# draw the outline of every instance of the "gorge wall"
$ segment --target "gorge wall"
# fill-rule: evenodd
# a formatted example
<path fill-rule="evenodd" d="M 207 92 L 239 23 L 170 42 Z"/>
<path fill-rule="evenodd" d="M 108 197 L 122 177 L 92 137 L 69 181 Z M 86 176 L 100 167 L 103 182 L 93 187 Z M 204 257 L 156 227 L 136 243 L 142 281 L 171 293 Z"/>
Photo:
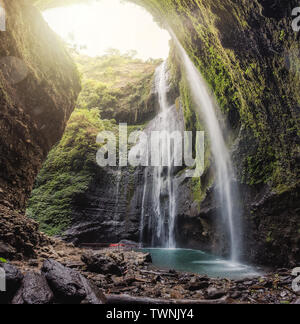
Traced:
<path fill-rule="evenodd" d="M 300 106 L 299 101 L 299 35 L 292 30 L 292 9 L 298 5 L 297 1 L 284 2 L 258 1 L 176 1 L 137 0 L 136 2 L 149 9 L 163 27 L 173 29 L 182 44 L 211 87 L 226 118 L 224 122 L 233 130 L 228 137 L 238 175 L 237 179 L 245 206 L 244 224 L 245 228 L 245 249 L 248 259 L 262 263 L 293 264 L 300 259 L 299 242 L 300 238 L 299 187 L 299 129 Z M 209 166 L 200 183 L 196 183 L 198 207 L 195 203 L 189 212 L 178 216 L 180 224 L 179 228 L 180 242 L 189 246 L 205 246 L 208 240 L 214 246 L 223 239 L 215 236 L 216 231 L 212 230 L 216 214 L 211 191 L 210 171 Z M 182 85 L 181 92 L 186 107 L 193 105 Z M 189 124 L 196 125 L 192 117 Z"/>
<path fill-rule="evenodd" d="M 4 2 L 6 13 L 6 31 L 0 33 L 1 46 L 0 51 L 0 131 L 1 135 L 0 144 L 0 211 L 1 215 L 0 234 L 1 255 L 12 254 L 17 252 L 32 253 L 33 247 L 41 238 L 37 231 L 38 225 L 23 216 L 27 200 L 31 192 L 34 181 L 40 168 L 50 149 L 60 138 L 64 130 L 65 125 L 74 107 L 77 96 L 80 90 L 80 85 L 77 70 L 61 42 L 43 20 L 38 10 L 23 0 L 10 0 Z"/>
<path fill-rule="evenodd" d="M 300 81 L 299 76 L 299 35 L 291 29 L 291 10 L 298 5 L 298 1 L 276 2 L 257 0 L 217 0 L 194 1 L 182 0 L 132 0 L 148 9 L 163 27 L 171 27 L 213 90 L 225 117 L 224 122 L 232 130 L 227 139 L 232 151 L 238 174 L 237 180 L 244 201 L 245 247 L 247 260 L 265 264 L 295 265 L 300 259 L 299 150 Z M 74 65 L 59 42 L 42 20 L 39 13 L 23 0 L 4 1 L 6 6 L 8 30 L 0 33 L 1 45 L 1 57 L 16 56 L 24 61 L 29 72 L 27 78 L 18 84 L 11 85 L 4 73 L 0 71 L 1 111 L 1 152 L 0 195 L 7 220 L 0 225 L 0 240 L 19 248 L 21 242 L 29 238 L 28 230 L 24 232 L 22 227 L 32 223 L 24 218 L 21 227 L 16 226 L 16 231 L 21 232 L 19 243 L 14 241 L 5 226 L 17 217 L 7 217 L 14 210 L 23 210 L 39 168 L 49 149 L 61 137 L 66 122 L 72 110 L 80 86 Z M 206 171 L 201 179 L 182 186 L 184 200 L 178 216 L 177 237 L 181 245 L 217 250 L 222 238 L 217 236 L 214 226 L 217 207 L 212 200 L 212 179 L 209 155 L 206 160 Z M 201 120 L 193 110 L 193 103 L 184 79 L 184 72 L 175 67 L 174 75 L 180 83 L 179 88 L 187 129 L 203 128 Z M 35 243 L 32 239 L 28 246 L 29 251 Z M 13 223 L 9 228 L 11 232 L 15 230 Z M 130 231 L 137 233 L 135 228 Z"/>

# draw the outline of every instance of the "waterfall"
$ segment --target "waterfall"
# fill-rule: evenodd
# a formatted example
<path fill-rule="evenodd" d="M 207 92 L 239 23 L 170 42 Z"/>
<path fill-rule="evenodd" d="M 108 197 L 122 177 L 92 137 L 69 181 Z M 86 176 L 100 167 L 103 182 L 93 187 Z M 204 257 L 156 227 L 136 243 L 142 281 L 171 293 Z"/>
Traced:
<path fill-rule="evenodd" d="M 143 239 L 144 226 L 146 210 L 145 206 L 146 202 L 150 202 L 152 209 L 147 211 L 148 217 L 148 226 L 152 236 L 151 241 L 152 246 L 159 246 L 167 248 L 176 248 L 175 235 L 176 207 L 176 183 L 174 173 L 174 156 L 175 146 L 172 146 L 169 135 L 176 131 L 182 132 L 183 126 L 180 118 L 175 106 L 168 103 L 168 83 L 167 62 L 165 62 L 156 70 L 156 77 L 155 88 L 158 96 L 159 110 L 159 114 L 150 122 L 147 132 L 163 132 L 159 146 L 155 152 L 158 156 L 159 166 L 153 167 L 148 167 L 145 172 L 145 179 L 142 203 L 141 228 L 141 243 Z M 150 184 L 147 177 L 152 174 L 152 180 Z"/>
<path fill-rule="evenodd" d="M 197 107 L 205 122 L 211 144 L 211 148 L 214 159 L 216 171 L 217 191 L 217 196 L 220 206 L 221 214 L 227 225 L 230 238 L 230 242 L 231 260 L 236 262 L 239 258 L 240 250 L 240 242 L 241 233 L 239 205 L 239 200 L 235 186 L 232 181 L 235 177 L 230 154 L 225 143 L 220 124 L 215 111 L 216 104 L 207 87 L 201 75 L 174 34 L 175 33 L 171 32 L 174 40 L 179 50 L 185 69 L 187 78 L 193 98 Z"/>

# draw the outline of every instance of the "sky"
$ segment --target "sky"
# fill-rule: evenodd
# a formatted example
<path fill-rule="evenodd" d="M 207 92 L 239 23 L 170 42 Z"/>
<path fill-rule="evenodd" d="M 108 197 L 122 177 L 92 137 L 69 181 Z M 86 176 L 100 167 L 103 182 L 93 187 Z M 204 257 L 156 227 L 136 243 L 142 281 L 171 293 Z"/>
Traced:
<path fill-rule="evenodd" d="M 168 32 L 160 28 L 153 20 L 152 16 L 144 9 L 132 3 L 125 3 L 120 0 L 92 0 L 92 1 L 80 4 L 57 8 L 44 11 L 43 16 L 53 30 L 58 34 L 66 41 L 77 45 L 77 47 L 84 46 L 87 48 L 79 51 L 92 57 L 104 55 L 106 50 L 110 48 L 118 49 L 123 53 L 133 50 L 138 52 L 137 57 L 146 60 L 149 58 L 167 58 L 169 51 L 169 41 L 171 37 Z"/>

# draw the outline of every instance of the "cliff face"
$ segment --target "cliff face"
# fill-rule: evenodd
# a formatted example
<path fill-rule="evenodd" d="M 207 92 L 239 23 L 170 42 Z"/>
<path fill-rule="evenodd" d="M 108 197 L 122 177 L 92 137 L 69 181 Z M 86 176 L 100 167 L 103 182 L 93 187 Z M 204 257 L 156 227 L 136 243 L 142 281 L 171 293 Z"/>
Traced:
<path fill-rule="evenodd" d="M 35 225 L 31 227 L 29 221 L 21 216 L 30 193 L 37 174 L 49 150 L 60 138 L 63 132 L 67 121 L 74 107 L 76 98 L 80 89 L 79 78 L 75 67 L 60 41 L 43 20 L 39 12 L 24 0 L 8 0 L 4 2 L 6 14 L 6 32 L 0 32 L 0 130 L 0 208 L 1 216 L 0 239 L 21 251 L 25 241 L 29 239 L 37 229 Z M 8 222 L 13 223 L 15 219 L 15 225 L 8 226 Z M 11 213 L 11 219 L 7 221 L 7 216 Z M 36 244 L 37 238 L 31 243 Z"/>
<path fill-rule="evenodd" d="M 134 239 L 138 241 L 139 233 L 140 210 L 137 206 L 140 201 L 137 196 L 135 203 L 131 202 L 137 185 L 143 171 L 124 166 L 122 170 L 117 167 L 100 167 L 96 162 L 97 151 L 100 147 L 96 142 L 97 134 L 103 131 L 110 131 L 118 137 L 119 123 L 128 123 L 128 133 L 143 129 L 147 121 L 154 115 L 157 108 L 156 97 L 153 90 L 154 74 L 157 66 L 160 62 L 144 62 L 131 56 L 114 51 L 110 55 L 94 58 L 74 55 L 75 61 L 79 63 L 79 67 L 82 74 L 82 90 L 77 103 L 76 108 L 69 121 L 63 137 L 59 144 L 51 151 L 37 179 L 36 184 L 28 204 L 27 214 L 40 223 L 41 229 L 49 235 L 58 235 L 68 230 L 66 234 L 67 239 L 85 243 L 94 242 L 118 242 L 123 239 Z"/>
<path fill-rule="evenodd" d="M 292 19 L 291 10 L 299 4 L 294 0 L 287 4 L 282 1 L 244 0 L 240 1 L 226 0 L 202 0 L 198 1 L 182 0 L 131 0 L 147 8 L 164 27 L 171 27 L 215 93 L 228 125 L 232 131 L 228 136 L 227 140 L 232 150 L 242 197 L 244 202 L 245 250 L 252 261 L 271 264 L 294 265 L 300 258 L 299 153 L 300 84 L 299 71 L 299 35 L 291 29 Z M 23 208 L 40 164 L 50 147 L 60 136 L 72 107 L 78 87 L 76 76 L 72 65 L 48 28 L 43 24 L 35 11 L 23 1 L 6 1 L 8 22 L 14 28 L 0 34 L 3 56 L 13 55 L 22 58 L 29 70 L 28 78 L 16 85 L 8 84 L 7 77 L 1 75 L 1 129 L 5 135 L 1 141 L 1 198 L 10 207 Z M 183 245 L 218 251 L 222 240 L 214 226 L 218 207 L 212 199 L 213 176 L 208 160 L 205 174 L 200 181 L 185 184 L 182 205 L 178 219 L 178 240 Z M 181 79 L 180 91 L 185 113 L 186 128 L 197 129 L 200 123 L 193 110 L 193 104 L 184 80 Z M 39 3 L 51 3 L 51 1 L 39 1 Z"/>
<path fill-rule="evenodd" d="M 135 2 L 147 7 L 164 27 L 173 29 L 182 44 L 213 90 L 225 117 L 225 121 L 232 131 L 228 136 L 227 140 L 232 149 L 233 159 L 236 166 L 241 195 L 245 206 L 244 221 L 246 258 L 256 262 L 272 264 L 293 264 L 300 259 L 299 244 L 300 240 L 299 185 L 299 131 L 300 103 L 299 90 L 299 35 L 293 31 L 291 10 L 299 4 L 295 0 L 288 3 L 265 1 L 223 1 L 176 1 L 136 0 Z M 178 218 L 178 232 L 180 243 L 189 246 L 207 247 L 219 253 L 222 240 L 215 228 L 216 212 L 218 208 L 212 197 L 211 169 L 208 162 L 204 177 L 197 184 L 192 184 L 192 191 L 198 191 L 196 203 L 191 203 Z M 185 86 L 181 86 L 181 96 L 184 101 L 188 127 L 199 127 L 199 122 L 192 111 L 193 105 Z M 222 253 L 226 254 L 226 248 Z"/>

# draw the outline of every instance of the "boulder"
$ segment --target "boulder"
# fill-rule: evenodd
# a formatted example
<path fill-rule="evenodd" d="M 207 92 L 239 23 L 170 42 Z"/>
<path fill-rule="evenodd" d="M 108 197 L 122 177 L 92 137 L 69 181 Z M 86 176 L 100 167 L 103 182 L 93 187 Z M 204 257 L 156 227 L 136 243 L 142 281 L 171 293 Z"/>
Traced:
<path fill-rule="evenodd" d="M 152 263 L 152 257 L 150 253 L 145 253 L 143 256 L 144 262 L 147 263 Z"/>
<path fill-rule="evenodd" d="M 209 278 L 205 276 L 194 276 L 194 278 L 193 276 L 188 284 L 187 282 L 186 288 L 187 290 L 192 291 L 196 291 L 208 288 L 210 285 Z"/>
<path fill-rule="evenodd" d="M 8 264 L 0 263 L 0 267 L 5 271 L 6 283 L 6 291 L 4 292 L 0 292 L 0 304 L 5 304 L 10 303 L 12 299 L 20 287 L 22 283 L 23 277 L 22 273 L 14 266 L 10 264 Z"/>
<path fill-rule="evenodd" d="M 102 291 L 97 287 L 85 278 L 82 276 L 81 275 L 81 279 L 86 292 L 86 297 L 82 302 L 82 304 L 106 304 L 106 298 Z"/>
<path fill-rule="evenodd" d="M 14 298 L 11 304 L 26 304 L 33 305 L 52 304 L 54 297 L 53 293 L 50 288 L 44 275 L 38 273 L 32 272 L 28 272 L 24 277 L 22 286 Z"/>
<path fill-rule="evenodd" d="M 16 251 L 13 247 L 8 244 L 3 243 L 5 242 L 0 241 L 0 256 L 6 258 L 12 258 L 16 252 Z"/>
<path fill-rule="evenodd" d="M 224 297 L 226 295 L 226 291 L 212 287 L 211 287 L 207 289 L 207 299 L 213 300 L 214 299 L 218 299 Z"/>
<path fill-rule="evenodd" d="M 121 269 L 116 263 L 113 259 L 105 257 L 103 255 L 92 253 L 86 253 L 82 255 L 82 260 L 87 266 L 89 271 L 94 272 L 100 274 L 107 274 L 111 275 L 122 276 L 122 271 Z"/>
<path fill-rule="evenodd" d="M 104 295 L 101 290 L 84 277 L 78 272 L 73 269 L 68 268 L 53 260 L 46 260 L 43 265 L 42 272 L 44 273 L 47 280 L 54 293 L 55 298 L 56 298 L 55 302 L 61 304 L 106 304 L 106 299 Z"/>
<path fill-rule="evenodd" d="M 79 303 L 87 297 L 85 286 L 79 273 L 72 269 L 65 267 L 61 264 L 53 260 L 50 259 L 45 261 L 42 268 L 42 272 L 45 276 L 59 303 L 68 304 L 75 304 Z"/>

